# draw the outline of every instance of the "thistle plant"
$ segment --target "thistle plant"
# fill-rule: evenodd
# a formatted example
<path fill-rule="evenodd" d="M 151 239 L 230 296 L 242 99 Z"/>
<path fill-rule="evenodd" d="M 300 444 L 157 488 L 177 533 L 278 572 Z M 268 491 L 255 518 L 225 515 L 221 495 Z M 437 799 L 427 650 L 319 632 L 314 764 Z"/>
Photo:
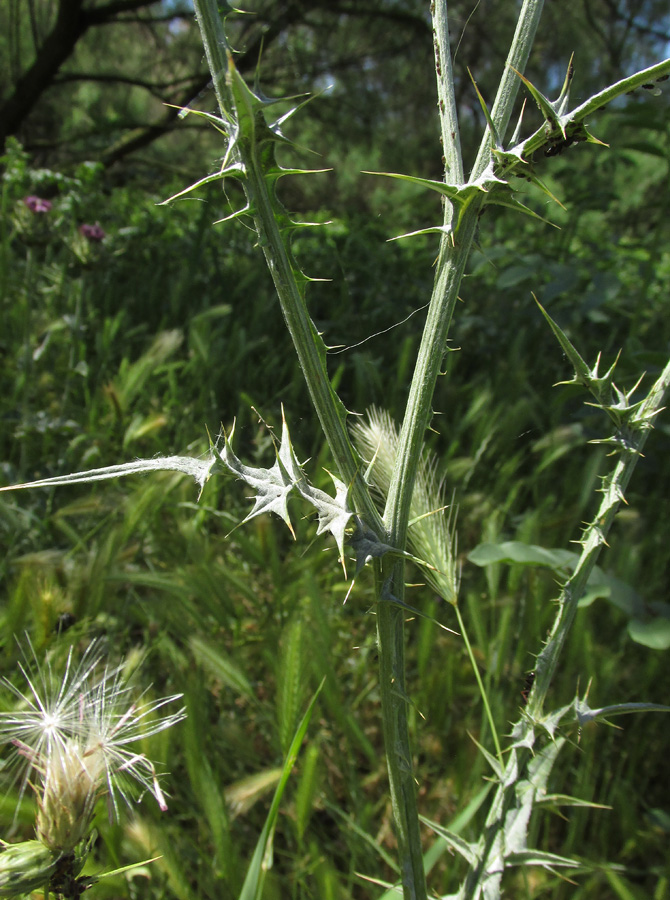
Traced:
<path fill-rule="evenodd" d="M 29 788 L 35 795 L 37 810 L 35 829 L 37 840 L 5 845 L 0 853 L 0 896 L 18 896 L 40 887 L 68 896 L 92 882 L 77 878 L 88 856 L 97 804 L 105 796 L 110 818 L 119 818 L 122 804 L 132 808 L 135 796 L 150 793 L 164 812 L 168 806 L 153 762 L 135 747 L 139 742 L 181 721 L 185 715 L 184 709 L 164 715 L 158 711 L 180 699 L 180 694 L 156 700 L 133 699 L 133 692 L 126 679 L 123 666 L 112 668 L 102 664 L 102 653 L 94 641 L 76 665 L 71 647 L 62 674 L 54 670 L 49 660 L 40 665 L 33 650 L 19 666 L 25 684 L 20 687 L 5 679 L 2 683 L 14 702 L 14 709 L 0 714 L 0 740 L 11 748 L 10 767 L 19 786 L 19 804 Z"/>
<path fill-rule="evenodd" d="M 254 505 L 246 520 L 269 511 L 278 515 L 291 527 L 287 499 L 296 495 L 318 513 L 318 533 L 331 533 L 344 566 L 349 552 L 355 557 L 355 573 L 369 564 L 375 581 L 381 715 L 401 877 L 388 891 L 409 900 L 426 900 L 428 895 L 408 722 L 409 699 L 405 681 L 405 622 L 409 608 L 405 600 L 406 561 L 410 559 L 424 570 L 427 582 L 447 601 L 468 649 L 470 644 L 459 602 L 459 573 L 455 558 L 455 517 L 436 486 L 424 453 L 424 437 L 433 412 L 433 397 L 464 272 L 481 215 L 488 207 L 503 206 L 540 219 L 520 198 L 519 187 L 531 182 L 553 200 L 539 173 L 543 161 L 581 143 L 600 144 L 589 121 L 602 106 L 639 87 L 665 79 L 670 71 L 668 59 L 600 90 L 576 107 L 570 106 L 571 61 L 558 99 L 551 100 L 524 75 L 543 5 L 542 0 L 524 0 L 496 97 L 490 109 L 474 82 L 472 90 L 482 108 L 486 128 L 468 175 L 460 141 L 446 1 L 432 1 L 439 121 L 445 168 L 442 180 L 430 180 L 403 173 L 376 173 L 438 193 L 443 201 L 443 220 L 413 233 L 439 237 L 434 284 L 403 420 L 398 430 L 387 417 L 373 416 L 351 436 L 345 408 L 331 383 L 326 366 L 326 346 L 309 315 L 304 295 L 308 281 L 292 253 L 291 236 L 309 223 L 293 221 L 275 192 L 280 178 L 314 173 L 278 165 L 276 146 L 291 147 L 284 130 L 305 104 L 266 97 L 257 86 L 252 90 L 238 71 L 223 23 L 233 8 L 215 0 L 195 0 L 194 4 L 219 106 L 219 115 L 187 109 L 213 125 L 223 138 L 222 166 L 170 200 L 218 180 L 241 185 L 245 201 L 226 218 L 241 220 L 255 235 L 275 285 L 277 295 L 333 464 L 334 496 L 315 487 L 296 455 L 285 420 L 271 468 L 246 466 L 234 453 L 231 434 L 221 434 L 205 459 L 174 456 L 134 462 L 21 485 L 35 487 L 97 480 L 164 469 L 191 474 L 202 491 L 211 477 L 228 472 L 254 490 Z M 478 840 L 467 841 L 434 822 L 424 823 L 465 861 L 466 873 L 455 898 L 500 898 L 504 873 L 513 866 L 574 867 L 575 860 L 528 846 L 531 814 L 545 795 L 552 768 L 568 737 L 588 721 L 660 706 L 640 702 L 592 709 L 583 695 L 558 710 L 545 711 L 545 701 L 579 601 L 608 533 L 670 383 L 670 362 L 640 400 L 615 385 L 613 368 L 603 374 L 586 363 L 566 335 L 544 310 L 540 309 L 574 371 L 573 383 L 591 393 L 611 431 L 603 439 L 611 446 L 614 462 L 603 479 L 601 505 L 579 539 L 583 550 L 570 577 L 562 577 L 553 625 L 537 656 L 536 675 L 525 706 L 505 746 L 488 711 L 494 749 L 479 748 L 492 770 L 492 790 L 485 825 Z M 53 833 L 71 850 L 86 837 L 89 818 L 87 783 L 104 781 L 113 804 L 117 794 L 110 771 L 132 775 L 161 802 L 151 769 L 139 758 L 118 756 L 119 736 L 126 727 L 122 716 L 107 732 L 99 722 L 93 730 L 95 747 L 104 747 L 103 732 L 117 752 L 90 759 L 80 770 L 83 779 L 72 821 L 52 823 L 56 805 L 50 799 L 70 770 L 69 747 L 85 738 L 77 730 L 21 752 L 42 779 L 38 836 L 54 845 Z M 540 111 L 543 124 L 525 136 L 522 115 L 508 136 L 517 95 L 523 85 Z M 104 687 L 82 693 L 95 706 L 105 708 L 112 689 Z M 51 741 L 60 753 L 57 766 L 46 764 Z M 86 755 L 85 741 L 72 751 L 77 766 Z M 471 651 L 474 672 L 486 706 L 486 695 Z M 280 102 L 289 112 L 273 113 Z"/>

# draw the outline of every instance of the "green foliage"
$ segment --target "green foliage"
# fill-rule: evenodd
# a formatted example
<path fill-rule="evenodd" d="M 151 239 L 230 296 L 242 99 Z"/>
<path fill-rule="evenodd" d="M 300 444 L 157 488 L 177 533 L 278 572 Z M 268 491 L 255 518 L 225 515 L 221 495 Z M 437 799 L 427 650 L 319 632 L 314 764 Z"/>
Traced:
<path fill-rule="evenodd" d="M 110 826 L 101 808 L 94 871 L 162 853 L 159 862 L 95 885 L 98 896 L 239 896 L 296 721 L 322 678 L 327 678 L 276 824 L 274 864 L 265 881 L 265 896 L 378 897 L 381 891 L 358 878 L 357 872 L 391 883 L 394 846 L 383 762 L 374 640 L 370 632 L 373 591 L 363 572 L 350 599 L 314 521 L 292 516 L 298 543 L 263 516 L 230 533 L 248 512 L 248 492 L 230 479 L 209 479 L 200 502 L 191 480 L 171 472 L 109 485 L 44 490 L 0 501 L 4 583 L 0 621 L 5 675 L 17 658 L 10 635 L 29 630 L 36 647 L 53 650 L 98 633 L 119 658 L 137 644 L 147 648 L 154 683 L 186 692 L 190 714 L 182 735 L 159 748 L 171 774 L 170 820 L 141 807 L 134 825 Z M 530 296 L 532 289 L 566 338 L 590 362 L 602 351 L 605 372 L 623 347 L 615 379 L 624 397 L 642 370 L 658 375 L 668 339 L 666 99 L 637 91 L 619 110 L 594 116 L 594 130 L 612 149 L 571 144 L 561 155 L 536 157 L 535 171 L 568 208 L 549 211 L 560 232 L 496 208 L 480 225 L 479 244 L 468 270 L 445 373 L 438 381 L 430 441 L 449 499 L 455 486 L 463 567 L 460 601 L 497 730 L 505 734 L 552 616 L 556 573 L 509 549 L 568 546 L 592 514 L 608 449 L 587 443 L 605 436 L 602 412 L 580 404 L 574 388 L 549 386 L 572 375 Z M 38 168 L 16 145 L 9 145 L 3 185 L 2 264 L 2 480 L 6 484 L 114 464 L 119 458 L 208 454 L 204 433 L 237 420 L 237 453 L 256 470 L 276 466 L 270 434 L 248 410 L 253 403 L 276 425 L 284 401 L 299 459 L 307 458 L 315 488 L 332 494 L 331 459 L 307 423 L 308 401 L 297 377 L 270 284 L 242 228 L 209 225 L 229 212 L 216 178 L 192 201 L 156 205 L 189 180 L 182 175 L 143 196 L 133 180 L 121 184 L 96 166 Z M 330 348 L 326 358 L 347 408 L 361 410 L 376 401 L 400 420 L 418 340 L 424 305 L 436 251 L 430 237 L 384 245 L 385 237 L 428 226 L 440 208 L 423 204 L 411 183 L 381 186 L 355 168 L 402 170 L 437 180 L 429 90 L 417 76 L 425 62 L 396 55 L 375 63 L 389 102 L 366 108 L 387 136 L 369 139 L 364 101 L 375 96 L 357 67 L 338 71 L 335 91 L 289 124 L 301 144 L 341 120 L 337 98 L 350 97 L 351 131 L 336 126 L 326 162 L 345 162 L 336 197 L 331 175 L 279 183 L 283 203 L 317 209 L 304 217 L 335 224 L 294 236 L 292 250 L 306 273 L 335 277 L 334 283 L 305 286 L 310 315 Z M 602 867 L 566 886 L 548 872 L 509 878 L 509 890 L 519 896 L 661 896 L 667 881 L 667 725 L 648 715 L 625 733 L 585 724 L 577 763 L 566 747 L 553 770 L 547 807 L 561 813 L 532 826 L 529 845 L 547 855 L 621 861 L 625 873 Z M 633 641 L 665 647 L 657 627 L 666 619 L 666 427 L 661 416 L 612 533 L 601 582 L 590 580 L 590 607 L 583 603 L 551 700 L 567 706 L 593 677 L 592 702 L 665 699 L 670 688 L 664 656 Z M 470 846 L 483 830 L 482 779 L 491 773 L 467 734 L 486 747 L 491 737 L 461 640 L 431 622 L 456 623 L 441 599 L 412 587 L 406 601 L 424 615 L 408 627 L 409 714 L 423 813 Z M 438 827 L 423 832 L 437 892 L 455 891 L 464 872 L 445 855 Z M 492 82 L 472 54 L 472 28 L 465 30 L 458 58 L 469 62 L 485 98 Z M 567 43 L 565 18 L 550 7 L 537 58 L 544 59 L 548 30 Z M 464 560 L 483 541 L 509 552 L 478 568 Z M 604 81 L 580 55 L 572 93 Z M 533 83 L 559 89 L 570 47 L 562 48 L 561 74 L 530 69 Z M 561 791 L 616 808 L 616 813 L 561 805 Z M 32 193 L 53 201 L 49 215 L 35 216 L 21 200 Z M 546 217 L 545 197 L 526 181 L 524 203 Z M 105 104 L 71 102 L 71 118 L 93 118 Z M 296 65 L 311 57 L 308 30 L 291 45 Z M 100 244 L 88 241 L 78 228 L 99 221 L 107 236 Z M 410 83 L 417 99 L 403 114 L 399 89 Z M 13 835 L 30 840 L 30 816 L 23 812 Z M 78 620 L 65 635 L 55 630 L 65 612 Z M 15 808 L 5 800 L 0 813 L 8 833 Z M 329 29 L 342 55 L 347 28 Z M 472 811 L 461 827 L 452 820 L 463 809 Z M 353 345 L 394 325 L 388 336 Z M 588 40 L 572 28 L 569 41 Z M 353 348 L 336 357 L 335 344 Z"/>

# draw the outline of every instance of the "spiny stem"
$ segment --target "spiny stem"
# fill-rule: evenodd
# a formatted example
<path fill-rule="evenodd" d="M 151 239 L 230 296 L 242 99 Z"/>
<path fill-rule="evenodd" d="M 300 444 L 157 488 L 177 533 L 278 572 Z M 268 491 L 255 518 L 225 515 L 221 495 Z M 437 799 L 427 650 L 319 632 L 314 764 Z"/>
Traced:
<path fill-rule="evenodd" d="M 559 656 L 575 617 L 578 604 L 620 506 L 634 469 L 641 457 L 643 448 L 651 429 L 650 421 L 655 413 L 659 411 L 670 386 L 670 361 L 651 389 L 638 415 L 639 424 L 633 435 L 626 435 L 626 447 L 608 479 L 602 502 L 593 522 L 585 531 L 582 541 L 583 549 L 575 571 L 563 588 L 558 602 L 559 608 L 548 639 L 536 662 L 536 676 L 528 701 L 528 713 L 532 716 L 539 716 L 547 693 L 556 670 Z"/>
<path fill-rule="evenodd" d="M 322 343 L 309 316 L 294 273 L 286 244 L 276 220 L 271 190 L 258 167 L 257 149 L 240 142 L 238 150 L 246 167 L 246 176 L 242 184 L 253 215 L 254 226 L 277 292 L 284 317 L 296 350 L 313 404 L 335 461 L 339 476 L 350 488 L 355 509 L 376 532 L 381 532 L 381 521 L 366 485 L 346 430 L 344 409 L 330 383 L 321 350 Z M 215 0 L 195 0 L 194 5 L 223 118 L 230 121 L 235 105 L 233 95 L 225 75 L 229 66 L 229 49 Z"/>
<path fill-rule="evenodd" d="M 483 199 L 473 199 L 454 225 L 455 212 L 450 203 L 445 204 L 444 225 L 433 290 L 399 439 L 398 450 L 384 513 L 384 520 L 390 545 L 405 549 L 411 501 L 425 432 L 432 414 L 432 403 L 436 382 L 447 347 L 447 337 L 466 263 L 470 252 Z M 426 887 L 422 864 L 411 750 L 406 713 L 404 652 L 404 616 L 400 606 L 382 602 L 378 604 L 378 633 L 381 679 L 380 685 L 388 768 L 399 843 L 405 900 L 425 900 Z M 519 71 L 523 71 L 532 45 L 543 0 L 525 0 L 509 56 Z M 434 27 L 438 42 L 440 66 L 438 81 L 452 80 L 446 21 L 447 3 L 437 0 L 441 8 L 433 7 Z M 497 127 L 503 132 L 508 122 L 518 84 L 510 82 L 511 73 L 506 70 L 494 107 Z M 438 87 L 438 96 L 446 102 L 440 108 L 442 129 L 451 139 L 452 121 L 455 113 L 450 100 L 454 86 Z M 388 589 L 395 598 L 404 600 L 404 562 L 400 558 L 392 564 Z M 445 156 L 457 170 L 460 151 L 453 138 L 445 148 Z M 486 134 L 482 143 L 488 155 L 484 170 L 490 158 L 489 138 Z"/>
<path fill-rule="evenodd" d="M 545 0 L 524 0 L 497 93 L 491 112 L 491 117 L 495 128 L 501 140 L 503 140 L 511 115 L 513 107 L 521 82 L 517 73 L 524 74 L 542 12 Z M 471 180 L 476 180 L 488 166 L 490 157 L 490 129 L 486 128 L 471 175 Z"/>
<path fill-rule="evenodd" d="M 462 156 L 456 99 L 455 95 L 447 16 L 447 3 L 440 0 L 432 4 L 435 65 L 437 77 L 438 107 L 440 115 L 441 139 L 443 148 L 445 169 L 449 182 L 454 184 L 463 183 L 465 179 Z"/>

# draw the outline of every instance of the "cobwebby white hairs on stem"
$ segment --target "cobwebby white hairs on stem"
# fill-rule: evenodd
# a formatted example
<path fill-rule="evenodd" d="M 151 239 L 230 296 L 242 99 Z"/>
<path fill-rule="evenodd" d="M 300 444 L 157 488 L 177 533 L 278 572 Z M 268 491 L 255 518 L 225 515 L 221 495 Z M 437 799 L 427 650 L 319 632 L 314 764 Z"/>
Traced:
<path fill-rule="evenodd" d="M 41 666 L 31 645 L 27 664 L 18 666 L 28 686 L 22 690 L 4 678 L 3 683 L 15 697 L 17 709 L 0 714 L 0 742 L 13 745 L 12 765 L 20 782 L 19 799 L 23 797 L 28 784 L 36 792 L 38 806 L 36 832 L 38 839 L 55 854 L 69 852 L 89 835 L 97 798 L 107 795 L 111 816 L 119 817 L 119 796 L 129 806 L 137 793 L 152 793 L 162 811 L 167 807 L 154 764 L 146 755 L 133 749 L 134 744 L 175 724 L 186 716 L 183 708 L 168 715 L 157 715 L 158 710 L 180 699 L 180 694 L 154 700 L 143 699 L 145 694 L 134 700 L 124 678 L 123 667 L 110 668 L 102 664 L 102 653 L 94 641 L 85 651 L 78 665 L 73 664 L 73 650 L 68 653 L 64 674 L 58 678 L 48 660 Z"/>

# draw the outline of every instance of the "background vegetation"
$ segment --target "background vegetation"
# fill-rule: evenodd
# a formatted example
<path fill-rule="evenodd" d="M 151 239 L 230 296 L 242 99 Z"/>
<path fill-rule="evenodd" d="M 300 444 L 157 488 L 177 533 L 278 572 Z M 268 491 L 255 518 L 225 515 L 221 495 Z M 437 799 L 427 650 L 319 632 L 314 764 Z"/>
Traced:
<path fill-rule="evenodd" d="M 268 461 L 272 438 L 252 407 L 271 425 L 279 423 L 281 402 L 289 409 L 294 443 L 316 477 L 330 462 L 312 427 L 309 403 L 268 278 L 243 228 L 226 222 L 227 201 L 218 187 L 167 208 L 156 204 L 219 165 L 214 136 L 162 103 L 213 108 L 199 37 L 186 3 L 9 0 L 0 10 L 3 156 L 0 292 L 0 477 L 5 484 L 208 445 L 206 431 L 237 422 L 236 449 L 246 459 Z M 381 743 L 369 586 L 362 575 L 349 602 L 332 546 L 326 552 L 311 520 L 299 520 L 296 545 L 280 522 L 263 518 L 230 533 L 249 509 L 234 481 L 210 483 L 198 505 L 193 485 L 179 475 L 13 496 L 0 502 L 2 671 L 11 675 L 19 653 L 13 636 L 29 632 L 37 650 L 55 652 L 98 635 L 116 657 L 142 647 L 147 679 L 158 693 L 184 690 L 190 715 L 181 727 L 155 737 L 169 777 L 170 813 L 162 816 L 144 804 L 131 824 L 110 825 L 101 807 L 96 862 L 100 870 L 161 853 L 161 862 L 94 887 L 100 897 L 236 898 L 295 724 L 322 676 L 326 684 L 283 809 L 266 897 L 373 898 L 381 892 L 358 875 L 392 880 L 392 834 Z M 500 730 L 513 718 L 551 615 L 552 573 L 517 566 L 475 567 L 466 557 L 479 542 L 513 540 L 566 549 L 592 513 L 606 449 L 588 442 L 604 435 L 603 423 L 573 387 L 553 386 L 571 374 L 531 298 L 532 290 L 592 362 L 600 351 L 607 366 L 622 349 L 619 382 L 628 389 L 643 370 L 652 378 L 665 362 L 670 341 L 669 90 L 638 91 L 591 124 L 610 149 L 578 146 L 539 165 L 539 174 L 568 206 L 549 208 L 529 190 L 529 202 L 561 229 L 502 213 L 484 219 L 437 397 L 430 445 L 449 494 L 455 489 L 465 609 Z M 401 171 L 440 177 L 429 14 L 422 2 L 247 4 L 256 14 L 232 21 L 233 41 L 251 77 L 262 45 L 262 86 L 269 94 L 324 90 L 291 134 L 335 172 L 284 186 L 286 204 L 308 218 L 332 223 L 295 244 L 306 272 L 333 280 L 310 287 L 311 313 L 332 347 L 331 371 L 351 411 L 378 404 L 400 419 L 437 248 L 429 238 L 387 243 L 386 238 L 430 224 L 435 212 L 411 186 L 381 184 L 359 170 Z M 538 819 L 539 845 L 596 864 L 573 885 L 545 873 L 509 887 L 517 897 L 667 897 L 670 800 L 666 775 L 668 728 L 662 717 L 644 716 L 618 729 L 586 731 L 557 774 L 556 789 L 615 810 L 572 809 Z M 640 700 L 666 702 L 670 687 L 667 663 L 668 424 L 662 413 L 603 562 L 620 589 L 582 609 L 557 689 L 556 706 L 590 682 L 593 705 Z M 482 711 L 461 641 L 422 619 L 409 628 L 410 688 L 416 711 L 417 772 L 423 814 L 475 834 L 486 770 L 469 737 L 486 742 Z M 573 49 L 577 73 L 573 97 L 668 54 L 670 20 L 665 3 L 586 0 L 570 16 L 548 3 L 529 77 L 549 94 L 556 93 Z M 481 116 L 465 67 L 470 67 L 484 96 L 499 76 L 515 16 L 513 4 L 483 1 L 450 5 L 466 158 Z M 454 858 L 436 852 L 434 885 L 445 892 L 459 883 Z M 15 826 L 9 795 L 0 809 L 6 840 L 28 834 L 29 803 Z M 412 603 L 453 627 L 441 599 L 417 587 Z M 49 201 L 41 213 L 25 197 Z"/>

